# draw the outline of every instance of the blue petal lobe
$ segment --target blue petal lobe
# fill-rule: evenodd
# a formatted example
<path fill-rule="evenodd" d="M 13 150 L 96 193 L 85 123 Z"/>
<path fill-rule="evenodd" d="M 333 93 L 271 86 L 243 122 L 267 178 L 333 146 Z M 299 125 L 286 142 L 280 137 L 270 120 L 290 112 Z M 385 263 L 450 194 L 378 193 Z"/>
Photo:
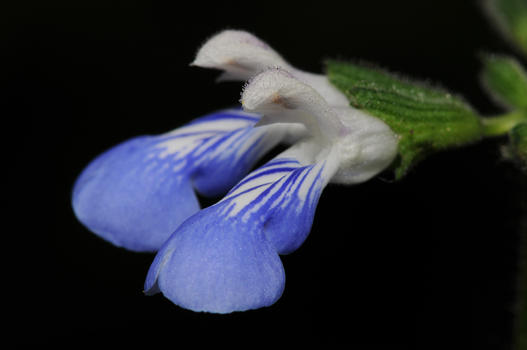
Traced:
<path fill-rule="evenodd" d="M 183 221 L 198 211 L 200 207 L 193 189 L 207 196 L 216 196 L 224 193 L 249 171 L 260 156 L 280 141 L 279 136 L 267 132 L 265 128 L 253 128 L 260 116 L 237 110 L 224 110 L 198 119 L 169 133 L 157 136 L 142 136 L 127 141 L 103 153 L 85 168 L 75 183 L 72 199 L 75 214 L 84 225 L 101 237 L 119 246 L 136 251 L 156 251 Z"/>
<path fill-rule="evenodd" d="M 284 290 L 285 276 L 280 259 L 273 246 L 261 232 L 262 223 L 254 222 L 240 222 L 236 220 L 218 220 L 226 204 L 218 204 L 201 211 L 182 224 L 157 255 L 147 277 L 145 288 L 150 294 L 158 289 L 174 303 L 190 310 L 223 313 L 253 309 L 271 305 L 278 300 Z"/>
<path fill-rule="evenodd" d="M 116 245 L 135 251 L 155 251 L 163 244 L 167 237 L 181 222 L 199 210 L 199 204 L 189 181 L 184 177 L 173 173 L 171 160 L 147 157 L 158 142 L 158 137 L 138 137 L 125 142 L 100 155 L 80 175 L 74 187 L 72 200 L 74 211 L 81 222 L 98 235 Z"/>

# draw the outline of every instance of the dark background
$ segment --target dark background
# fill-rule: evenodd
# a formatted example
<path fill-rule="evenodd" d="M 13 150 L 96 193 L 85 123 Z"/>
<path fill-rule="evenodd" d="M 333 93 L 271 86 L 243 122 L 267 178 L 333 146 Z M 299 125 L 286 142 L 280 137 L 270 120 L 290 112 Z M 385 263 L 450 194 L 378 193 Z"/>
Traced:
<path fill-rule="evenodd" d="M 404 74 L 437 83 L 462 95 L 482 114 L 491 115 L 499 112 L 479 87 L 480 51 L 509 53 L 513 51 L 489 25 L 475 1 L 383 1 L 257 2 L 243 1 L 201 2 L 111 1 L 61 1 L 19 2 L 0 11 L 0 55 L 5 59 L 0 71 L 5 171 L 8 175 L 3 198 L 9 209 L 4 214 L 4 286 L 9 338 L 20 344 L 87 345 L 102 348 L 139 345 L 179 347 L 241 343 L 249 348 L 260 344 L 281 345 L 332 343 L 363 349 L 510 349 L 519 215 L 518 175 L 514 168 L 500 158 L 499 147 L 505 140 L 492 140 L 430 157 L 401 182 L 391 184 L 389 174 L 355 187 L 329 186 L 322 195 L 310 237 L 298 251 L 282 258 L 288 276 L 283 298 L 270 308 L 222 316 L 187 312 L 161 296 L 145 297 L 141 289 L 153 255 L 133 253 L 114 247 L 89 232 L 76 220 L 70 206 L 70 192 L 75 178 L 93 157 L 114 144 L 136 135 L 164 133 L 195 117 L 237 102 L 242 83 L 213 83 L 217 73 L 188 67 L 202 41 L 224 28 L 246 29 L 261 37 L 298 68 L 321 73 L 324 58 L 363 59 Z"/>

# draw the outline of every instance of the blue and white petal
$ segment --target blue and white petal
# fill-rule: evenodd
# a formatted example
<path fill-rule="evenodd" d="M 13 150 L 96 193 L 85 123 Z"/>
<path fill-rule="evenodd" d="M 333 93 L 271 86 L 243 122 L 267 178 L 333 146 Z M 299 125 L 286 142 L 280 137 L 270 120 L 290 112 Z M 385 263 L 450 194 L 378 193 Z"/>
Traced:
<path fill-rule="evenodd" d="M 268 163 L 250 174 L 234 187 L 221 202 L 228 203 L 220 215 L 225 218 L 233 220 L 238 220 L 239 224 L 259 222 L 263 225 L 262 232 L 273 245 L 279 254 L 288 254 L 297 249 L 306 239 L 310 231 L 317 204 L 322 191 L 338 168 L 338 158 L 333 150 L 324 151 L 331 154 L 326 154 L 318 161 L 310 164 L 307 160 L 312 158 L 298 153 L 317 148 L 316 144 L 309 140 L 297 144 Z"/>
<path fill-rule="evenodd" d="M 181 223 L 200 209 L 194 189 L 207 196 L 216 196 L 227 192 L 238 180 L 244 176 L 261 156 L 285 137 L 303 132 L 298 128 L 275 129 L 263 127 L 254 128 L 255 123 L 260 119 L 259 115 L 233 109 L 222 111 L 197 119 L 183 127 L 159 136 L 141 136 L 124 142 L 100 155 L 85 168 L 75 183 L 72 199 L 74 211 L 81 222 L 98 235 L 116 245 L 135 251 L 156 251 Z"/>
<path fill-rule="evenodd" d="M 307 141 L 299 143 L 244 178 L 218 203 L 201 211 L 184 222 L 173 234 L 158 253 L 149 271 L 145 284 L 146 294 L 153 294 L 160 291 L 169 299 L 182 307 L 196 311 L 223 313 L 253 309 L 271 305 L 281 296 L 285 281 L 283 268 L 278 255 L 288 253 L 298 248 L 309 234 L 317 202 L 322 190 L 337 169 L 337 161 L 335 155 L 326 155 L 323 160 L 312 164 L 303 164 L 306 149 L 314 149 Z"/>

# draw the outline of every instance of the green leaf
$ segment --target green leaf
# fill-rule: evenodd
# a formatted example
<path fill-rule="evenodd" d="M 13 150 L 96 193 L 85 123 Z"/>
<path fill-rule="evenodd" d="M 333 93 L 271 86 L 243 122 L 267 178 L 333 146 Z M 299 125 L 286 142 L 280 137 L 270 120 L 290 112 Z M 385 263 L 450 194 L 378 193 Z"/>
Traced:
<path fill-rule="evenodd" d="M 523 123 L 514 127 L 509 133 L 510 143 L 508 153 L 511 158 L 515 161 L 524 172 L 527 172 L 527 123 Z"/>
<path fill-rule="evenodd" d="M 444 91 L 430 87 L 424 84 L 410 81 L 371 67 L 336 61 L 327 61 L 327 72 L 329 80 L 347 96 L 353 107 L 364 110 L 386 122 L 400 138 L 398 149 L 399 155 L 395 168 L 396 179 L 399 179 L 405 175 L 409 168 L 431 153 L 477 141 L 482 137 L 482 129 L 479 117 L 474 112 L 471 107 L 462 100 Z"/>
<path fill-rule="evenodd" d="M 498 27 L 503 34 L 508 39 L 526 54 L 527 54 L 527 0 L 487 0 L 487 12 L 496 23 Z"/>
<path fill-rule="evenodd" d="M 496 55 L 487 55 L 483 57 L 484 66 L 482 74 L 482 78 L 484 85 L 492 96 L 500 103 L 511 109 L 527 109 L 527 74 L 523 68 L 517 60 L 511 57 Z"/>

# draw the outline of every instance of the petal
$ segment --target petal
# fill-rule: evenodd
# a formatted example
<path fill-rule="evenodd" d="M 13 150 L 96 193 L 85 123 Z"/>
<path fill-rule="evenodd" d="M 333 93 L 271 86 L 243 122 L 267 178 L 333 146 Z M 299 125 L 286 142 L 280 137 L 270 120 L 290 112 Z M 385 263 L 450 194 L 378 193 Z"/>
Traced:
<path fill-rule="evenodd" d="M 302 244 L 309 234 L 317 204 L 322 191 L 337 170 L 338 164 L 338 159 L 334 150 L 320 150 L 317 143 L 308 140 L 299 143 L 247 176 L 234 187 L 221 202 L 228 204 L 219 215 L 230 220 L 237 220 L 242 223 L 258 221 L 265 223 L 262 232 L 280 254 L 288 254 L 295 250 Z M 311 164 L 304 165 L 310 161 L 316 152 L 322 152 L 321 160 Z"/>
<path fill-rule="evenodd" d="M 280 122 L 292 122 L 301 123 L 306 126 L 310 133 L 321 141 L 331 144 L 337 136 L 343 131 L 344 127 L 340 121 L 336 112 L 317 91 L 282 68 L 275 68 L 266 70 L 252 78 L 244 88 L 241 99 L 242 105 L 246 111 L 257 112 L 264 115 L 258 125 L 265 125 Z"/>
<path fill-rule="evenodd" d="M 162 245 L 170 233 L 185 219 L 199 210 L 199 204 L 186 174 L 174 174 L 174 165 L 168 158 L 148 157 L 159 141 L 157 137 L 144 136 L 129 140 L 107 151 L 93 161 L 81 174 L 75 184 L 72 199 L 73 209 L 78 219 L 94 233 L 116 245 L 135 251 L 154 251 Z"/>
<path fill-rule="evenodd" d="M 225 30 L 213 36 L 200 48 L 192 65 L 208 68 L 214 68 L 224 70 L 225 73 L 221 76 L 221 80 L 247 80 L 252 76 L 270 67 L 277 67 L 291 68 L 291 66 L 275 51 L 265 43 L 253 35 L 247 32 L 238 30 Z"/>
<path fill-rule="evenodd" d="M 182 222 L 200 209 L 194 192 L 194 188 L 208 196 L 215 196 L 224 193 L 246 174 L 261 155 L 279 142 L 287 133 L 291 134 L 291 128 L 277 132 L 264 128 L 253 128 L 260 116 L 237 110 L 226 110 L 197 119 L 185 126 L 163 135 L 138 137 L 125 142 L 107 151 L 95 159 L 81 174 L 75 184 L 72 199 L 74 211 L 81 222 L 98 235 L 116 245 L 136 251 L 156 251 Z"/>
<path fill-rule="evenodd" d="M 325 75 L 309 73 L 297 69 L 288 63 L 274 50 L 264 42 L 252 34 L 242 30 L 225 30 L 215 35 L 206 41 L 199 50 L 194 61 L 191 65 L 207 68 L 213 68 L 223 70 L 220 80 L 237 80 L 244 81 L 269 68 L 281 68 L 286 70 L 298 79 L 314 88 L 331 106 L 349 106 L 349 102 L 345 95 L 332 85 Z"/>
<path fill-rule="evenodd" d="M 379 119 L 372 116 L 368 115 L 362 111 L 347 108 L 345 109 L 339 109 L 339 118 L 348 131 L 347 134 L 340 137 L 337 145 L 339 149 L 340 159 L 340 165 L 339 170 L 331 180 L 332 183 L 349 184 L 355 184 L 367 181 L 388 167 L 393 161 L 397 155 L 399 137 L 391 130 L 389 126 Z"/>
<path fill-rule="evenodd" d="M 201 211 L 184 222 L 173 234 L 158 253 L 148 273 L 145 284 L 146 294 L 153 294 L 160 291 L 175 304 L 191 310 L 224 313 L 252 309 L 271 305 L 280 297 L 284 286 L 284 271 L 277 253 L 288 253 L 299 247 L 308 235 L 321 191 L 336 170 L 336 159 L 330 150 L 325 153 L 322 160 L 313 164 L 302 165 L 308 150 L 319 149 L 317 144 L 304 140 L 247 176 L 234 187 L 223 200 Z"/>
<path fill-rule="evenodd" d="M 259 113 L 263 115 L 257 125 L 271 125 L 278 122 L 295 122 L 302 123 L 309 131 L 312 136 L 322 145 L 333 145 L 338 149 L 339 163 L 339 170 L 331 181 L 335 183 L 352 184 L 363 182 L 368 180 L 389 166 L 397 156 L 398 137 L 383 121 L 362 111 L 347 107 L 340 107 L 330 106 L 318 92 L 282 69 L 275 68 L 267 70 L 257 75 L 245 86 L 241 100 L 244 107 L 247 111 Z"/>
<path fill-rule="evenodd" d="M 165 296 L 178 305 L 191 310 L 224 313 L 253 309 L 271 305 L 281 296 L 285 281 L 285 274 L 278 254 L 264 236 L 258 233 L 261 223 L 254 222 L 250 225 L 237 225 L 235 221 L 221 221 L 215 214 L 221 206 L 204 209 L 184 223 L 169 240 L 158 254 L 149 272 L 145 288 L 148 294 L 161 290 Z"/>

